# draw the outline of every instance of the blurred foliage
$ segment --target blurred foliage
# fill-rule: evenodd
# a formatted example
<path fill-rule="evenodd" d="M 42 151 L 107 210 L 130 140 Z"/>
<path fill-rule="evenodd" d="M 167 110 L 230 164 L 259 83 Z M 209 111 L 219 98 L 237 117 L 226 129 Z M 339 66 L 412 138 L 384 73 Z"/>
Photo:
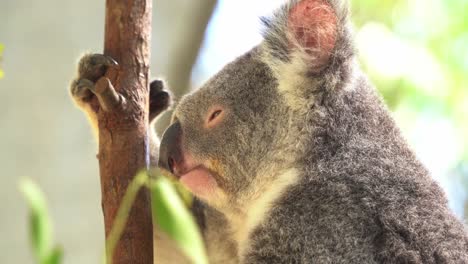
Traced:
<path fill-rule="evenodd" d="M 112 256 L 116 245 L 121 236 L 128 218 L 129 213 L 137 195 L 140 189 L 145 186 L 149 188 L 151 192 L 152 206 L 152 213 L 155 224 L 159 225 L 161 230 L 167 234 L 180 248 L 194 264 L 204 264 L 208 263 L 201 235 L 195 222 L 192 216 L 189 212 L 183 198 L 176 189 L 176 186 L 169 180 L 161 176 L 156 172 L 157 177 L 151 179 L 146 172 L 141 172 L 133 179 L 128 188 L 123 199 L 111 231 L 106 242 L 106 256 L 108 256 Z M 154 256 L 157 261 L 158 255 L 156 251 Z M 111 258 L 108 257 L 108 263 Z"/>
<path fill-rule="evenodd" d="M 148 177 L 146 173 L 142 172 L 135 176 L 128 186 L 119 208 L 116 216 L 113 223 L 112 228 L 106 240 L 106 251 L 103 257 L 103 263 L 111 263 L 113 254 L 116 247 L 120 239 L 126 225 L 130 211 L 138 193 L 142 187 L 144 187 L 148 180 Z"/>
<path fill-rule="evenodd" d="M 206 264 L 208 262 L 202 238 L 197 226 L 192 216 L 186 208 L 183 200 L 177 191 L 174 184 L 164 177 L 159 177 L 150 183 L 150 187 L 152 194 L 152 202 L 153 218 L 160 227 L 162 231 L 166 232 L 177 244 L 184 253 L 191 259 L 193 264 Z M 157 258 L 157 251 L 154 256 Z"/>
<path fill-rule="evenodd" d="M 4 45 L 0 43 L 0 62 L 2 62 L 3 51 L 4 49 Z M 0 64 L 0 79 L 2 79 L 4 75 L 4 73 Z"/>
<path fill-rule="evenodd" d="M 111 257 L 105 258 L 105 256 L 112 256 L 127 222 L 130 211 L 137 195 L 141 188 L 146 187 L 150 188 L 152 199 L 152 214 L 154 221 L 179 247 L 194 264 L 204 264 L 208 263 L 207 257 L 201 235 L 193 217 L 187 208 L 187 204 L 177 190 L 176 185 L 169 180 L 161 176 L 150 179 L 146 172 L 140 172 L 132 181 L 129 185 L 119 208 L 111 231 L 106 241 L 106 253 L 103 259 L 103 263 L 110 263 Z M 29 179 L 25 179 L 20 182 L 19 186 L 20 190 L 27 202 L 30 209 L 30 231 L 31 241 L 36 259 L 38 264 L 58 264 L 62 263 L 62 249 L 56 246 L 52 248 L 52 227 L 47 208 L 45 197 L 37 185 Z M 155 260 L 159 256 L 155 252 Z"/>
<path fill-rule="evenodd" d="M 106 252 L 105 256 L 108 256 L 107 261 L 103 258 L 103 263 L 110 263 L 112 255 L 125 227 L 131 208 L 140 189 L 147 186 L 151 191 L 152 203 L 152 214 L 155 224 L 159 225 L 161 230 L 167 234 L 179 247 L 194 264 L 208 264 L 202 238 L 194 219 L 188 210 L 183 198 L 177 190 L 175 185 L 169 180 L 156 173 L 157 177 L 151 179 L 146 172 L 141 172 L 132 180 L 127 189 L 119 209 L 111 231 L 106 241 Z M 155 252 L 154 256 L 157 261 L 158 253 Z"/>
<path fill-rule="evenodd" d="M 20 182 L 19 187 L 30 209 L 29 227 L 30 231 L 30 237 L 34 253 L 37 263 L 42 264 L 58 264 L 62 262 L 62 249 L 56 246 L 52 248 L 52 229 L 44 195 L 35 183 L 29 179 L 25 179 Z"/>
<path fill-rule="evenodd" d="M 465 15 L 468 8 L 468 0 L 353 0 L 353 16 L 356 28 L 360 29 L 357 33 L 361 60 L 366 72 L 381 91 L 386 101 L 394 111 L 405 111 L 406 123 L 411 124 L 414 114 L 427 114 L 448 120 L 453 127 L 457 137 L 456 141 L 460 144 L 460 161 L 468 161 L 468 123 L 466 119 L 468 115 L 468 90 L 465 86 L 468 82 L 468 20 Z"/>

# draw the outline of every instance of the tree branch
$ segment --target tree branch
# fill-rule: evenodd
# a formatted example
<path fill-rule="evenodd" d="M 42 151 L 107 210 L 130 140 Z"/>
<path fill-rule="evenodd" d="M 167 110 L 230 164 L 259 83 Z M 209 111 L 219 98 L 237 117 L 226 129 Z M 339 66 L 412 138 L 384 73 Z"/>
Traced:
<path fill-rule="evenodd" d="M 101 110 L 98 114 L 99 136 L 99 154 L 102 200 L 106 238 L 109 235 L 123 197 L 133 177 L 142 169 L 146 169 L 149 165 L 148 113 L 149 95 L 148 85 L 151 20 L 151 0 L 106 0 L 106 16 L 104 54 L 111 57 L 117 61 L 119 66 L 108 70 L 106 76 L 98 81 L 94 90 Z M 127 223 L 123 231 L 121 239 L 115 247 L 112 263 L 130 263 L 153 264 L 153 243 L 150 198 L 148 191 L 144 187 L 138 194 L 130 212 Z M 107 255 L 108 263 L 112 257 Z"/>

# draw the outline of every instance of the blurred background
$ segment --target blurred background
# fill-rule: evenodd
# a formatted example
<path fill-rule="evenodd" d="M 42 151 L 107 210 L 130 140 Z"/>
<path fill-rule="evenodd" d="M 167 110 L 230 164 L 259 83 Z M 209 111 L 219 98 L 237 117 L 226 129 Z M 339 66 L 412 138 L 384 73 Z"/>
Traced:
<path fill-rule="evenodd" d="M 95 142 L 84 115 L 73 106 L 68 94 L 68 84 L 74 73 L 76 59 L 85 51 L 101 52 L 103 40 L 104 1 L 87 0 L 75 1 L 51 0 L 1 0 L 0 5 L 0 41 L 5 47 L 0 65 L 5 75 L 0 81 L 0 162 L 3 181 L 0 185 L 0 263 L 33 263 L 28 237 L 27 222 L 28 213 L 24 200 L 18 192 L 17 184 L 21 177 L 32 177 L 45 192 L 53 221 L 56 241 L 64 247 L 66 263 L 98 263 L 103 249 L 104 237 L 100 198 L 100 190 Z M 414 147 L 418 155 L 447 192 L 451 207 L 458 217 L 468 219 L 468 88 L 468 20 L 466 16 L 468 0 L 352 0 L 352 9 L 359 55 L 363 67 L 380 90 L 407 138 Z M 270 14 L 283 0 L 220 0 L 209 26 L 204 44 L 193 73 L 192 84 L 196 88 L 224 65 L 261 41 L 259 16 Z M 151 68 L 153 76 L 166 76 L 177 46 L 185 38 L 181 33 L 188 28 L 199 10 L 198 1 L 180 0 L 154 0 L 153 35 Z"/>

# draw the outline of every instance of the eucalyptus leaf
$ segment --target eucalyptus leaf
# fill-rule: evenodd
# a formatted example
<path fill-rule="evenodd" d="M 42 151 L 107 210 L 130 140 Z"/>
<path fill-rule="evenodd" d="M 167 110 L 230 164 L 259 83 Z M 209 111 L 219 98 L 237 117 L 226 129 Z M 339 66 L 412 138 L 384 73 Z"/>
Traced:
<path fill-rule="evenodd" d="M 52 252 L 48 255 L 46 261 L 45 259 L 44 264 L 58 264 L 62 263 L 63 255 L 63 250 L 59 247 L 55 247 Z"/>
<path fill-rule="evenodd" d="M 153 217 L 162 230 L 168 234 L 170 238 L 174 240 L 183 252 L 196 264 L 204 264 L 208 263 L 202 238 L 192 215 L 190 214 L 183 201 L 178 194 L 173 184 L 167 179 L 163 177 L 158 177 L 155 181 L 151 182 L 150 186 L 152 194 L 152 205 Z M 155 258 L 157 258 L 158 253 L 155 251 Z"/>
<path fill-rule="evenodd" d="M 52 233 L 51 226 L 47 210 L 45 198 L 42 192 L 36 184 L 31 179 L 23 179 L 20 183 L 19 188 L 25 198 L 30 209 L 30 216 L 29 220 L 30 230 L 30 235 L 35 256 L 40 263 L 44 263 L 44 261 L 47 257 L 51 249 L 51 237 Z"/>
<path fill-rule="evenodd" d="M 50 219 L 48 214 L 46 200 L 44 195 L 38 186 L 30 179 L 25 178 L 20 181 L 19 186 L 20 191 L 23 195 L 29 207 L 30 213 L 29 224 L 31 241 L 35 257 L 36 257 L 37 263 L 44 264 L 58 264 L 62 263 L 63 253 L 62 248 L 58 247 L 52 248 L 52 228 Z"/>

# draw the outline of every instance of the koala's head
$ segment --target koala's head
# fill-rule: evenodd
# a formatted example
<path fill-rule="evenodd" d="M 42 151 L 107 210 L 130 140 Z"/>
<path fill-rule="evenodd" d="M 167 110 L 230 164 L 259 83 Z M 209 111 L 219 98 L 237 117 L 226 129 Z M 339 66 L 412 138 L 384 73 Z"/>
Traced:
<path fill-rule="evenodd" d="M 271 19 L 262 19 L 265 25 L 264 40 L 261 44 L 225 67 L 202 87 L 194 92 L 182 98 L 175 111 L 172 124 L 166 131 L 161 141 L 159 166 L 179 177 L 181 182 L 198 197 L 213 205 L 220 207 L 227 203 L 241 205 L 251 197 L 261 195 L 262 185 L 274 180 L 279 173 L 294 167 L 296 162 L 300 157 L 304 142 L 310 132 L 304 124 L 314 104 L 314 98 L 322 91 L 332 89 L 346 78 L 345 69 L 352 56 L 352 49 L 349 45 L 346 13 L 347 8 L 333 0 L 304 0 L 290 2 L 275 13 Z"/>

